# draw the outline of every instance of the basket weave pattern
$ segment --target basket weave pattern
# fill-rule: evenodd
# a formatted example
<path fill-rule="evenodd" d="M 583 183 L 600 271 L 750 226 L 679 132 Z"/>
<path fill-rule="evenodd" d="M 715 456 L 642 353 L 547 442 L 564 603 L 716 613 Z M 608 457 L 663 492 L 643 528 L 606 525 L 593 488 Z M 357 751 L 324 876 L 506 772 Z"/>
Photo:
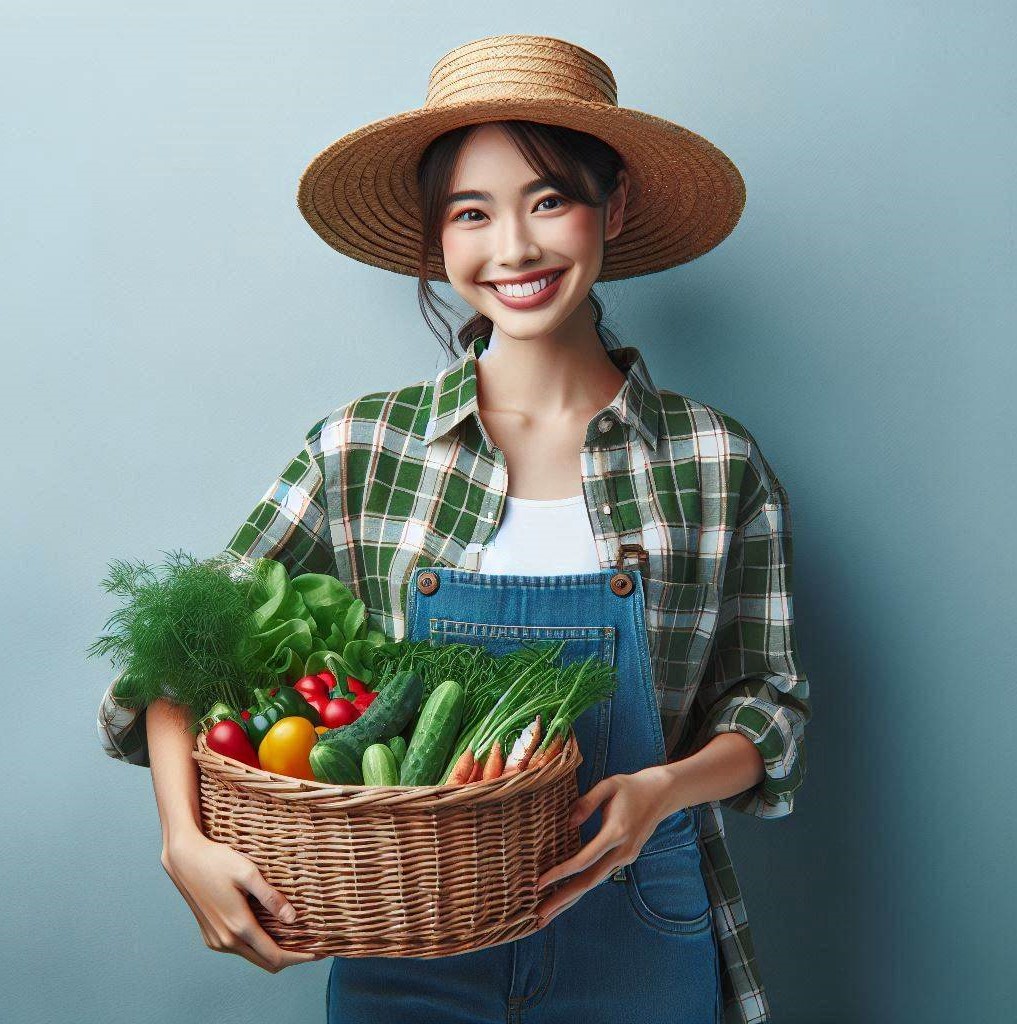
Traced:
<path fill-rule="evenodd" d="M 199 762 L 202 823 L 207 836 L 250 857 L 270 885 L 282 892 L 297 911 L 297 921 L 287 926 L 250 896 L 251 906 L 259 923 L 283 948 L 348 957 L 379 956 L 439 957 L 513 941 L 536 930 L 535 906 L 552 891 L 536 892 L 537 879 L 547 870 L 578 852 L 580 831 L 566 822 L 578 794 L 576 768 L 583 761 L 573 730 L 559 755 L 545 765 L 499 778 L 456 786 L 343 786 L 300 780 L 253 768 L 209 750 L 201 733 L 192 756 Z"/>

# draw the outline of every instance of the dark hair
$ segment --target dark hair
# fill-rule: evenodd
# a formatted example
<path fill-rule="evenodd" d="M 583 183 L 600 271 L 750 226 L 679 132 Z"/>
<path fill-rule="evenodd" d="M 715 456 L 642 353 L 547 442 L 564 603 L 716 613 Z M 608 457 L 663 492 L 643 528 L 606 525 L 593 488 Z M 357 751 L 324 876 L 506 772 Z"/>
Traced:
<path fill-rule="evenodd" d="M 617 184 L 618 173 L 625 165 L 620 153 L 599 138 L 579 130 L 525 120 L 503 120 L 496 123 L 506 131 L 518 150 L 538 175 L 545 178 L 568 199 L 590 206 L 603 206 Z M 482 125 L 470 124 L 446 132 L 432 141 L 422 155 L 417 168 L 417 180 L 420 196 L 423 232 L 418 271 L 418 301 L 426 322 L 452 359 L 456 357 L 451 326 L 438 310 L 436 301 L 452 313 L 454 309 L 433 290 L 427 276 L 429 256 L 441 253 L 441 232 L 456 159 L 466 141 Z M 489 318 L 478 312 L 465 322 L 457 331 L 458 344 L 464 353 L 476 336 L 489 337 L 493 326 Z M 600 327 L 604 307 L 591 288 L 589 297 L 594 307 L 595 324 Z M 444 325 L 445 333 L 436 327 L 430 313 Z"/>

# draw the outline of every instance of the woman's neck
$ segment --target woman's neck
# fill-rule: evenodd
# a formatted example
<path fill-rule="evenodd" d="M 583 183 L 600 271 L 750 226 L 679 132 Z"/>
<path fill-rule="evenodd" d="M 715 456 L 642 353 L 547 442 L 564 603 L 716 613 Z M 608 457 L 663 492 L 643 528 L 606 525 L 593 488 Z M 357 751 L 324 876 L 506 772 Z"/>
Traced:
<path fill-rule="evenodd" d="M 494 325 L 491 337 L 477 364 L 478 399 L 481 411 L 522 413 L 535 420 L 594 413 L 612 400 L 624 382 L 624 375 L 611 360 L 592 320 L 584 328 L 536 338 L 515 338 L 504 334 Z"/>

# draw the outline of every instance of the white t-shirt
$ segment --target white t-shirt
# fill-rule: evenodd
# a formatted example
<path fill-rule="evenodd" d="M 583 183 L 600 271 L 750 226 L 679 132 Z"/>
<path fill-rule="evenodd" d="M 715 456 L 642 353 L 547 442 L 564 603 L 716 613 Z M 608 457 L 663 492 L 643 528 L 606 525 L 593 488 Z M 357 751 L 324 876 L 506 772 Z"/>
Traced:
<path fill-rule="evenodd" d="M 479 558 L 479 571 L 490 573 L 548 575 L 599 571 L 600 563 L 583 493 L 568 498 L 544 500 L 506 496 L 503 518 L 490 543 L 481 550 Z"/>

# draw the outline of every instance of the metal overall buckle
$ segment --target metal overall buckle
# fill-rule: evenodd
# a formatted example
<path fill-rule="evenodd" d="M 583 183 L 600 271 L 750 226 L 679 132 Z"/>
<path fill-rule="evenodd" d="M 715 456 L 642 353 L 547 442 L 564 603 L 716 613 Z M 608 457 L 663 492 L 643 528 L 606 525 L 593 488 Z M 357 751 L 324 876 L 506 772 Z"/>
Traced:
<path fill-rule="evenodd" d="M 610 588 L 616 595 L 624 597 L 631 593 L 634 588 L 634 583 L 629 573 L 623 571 L 626 557 L 631 556 L 636 557 L 636 569 L 648 563 L 648 553 L 639 543 L 621 543 L 619 549 L 615 565 L 617 570 L 610 579 Z"/>

